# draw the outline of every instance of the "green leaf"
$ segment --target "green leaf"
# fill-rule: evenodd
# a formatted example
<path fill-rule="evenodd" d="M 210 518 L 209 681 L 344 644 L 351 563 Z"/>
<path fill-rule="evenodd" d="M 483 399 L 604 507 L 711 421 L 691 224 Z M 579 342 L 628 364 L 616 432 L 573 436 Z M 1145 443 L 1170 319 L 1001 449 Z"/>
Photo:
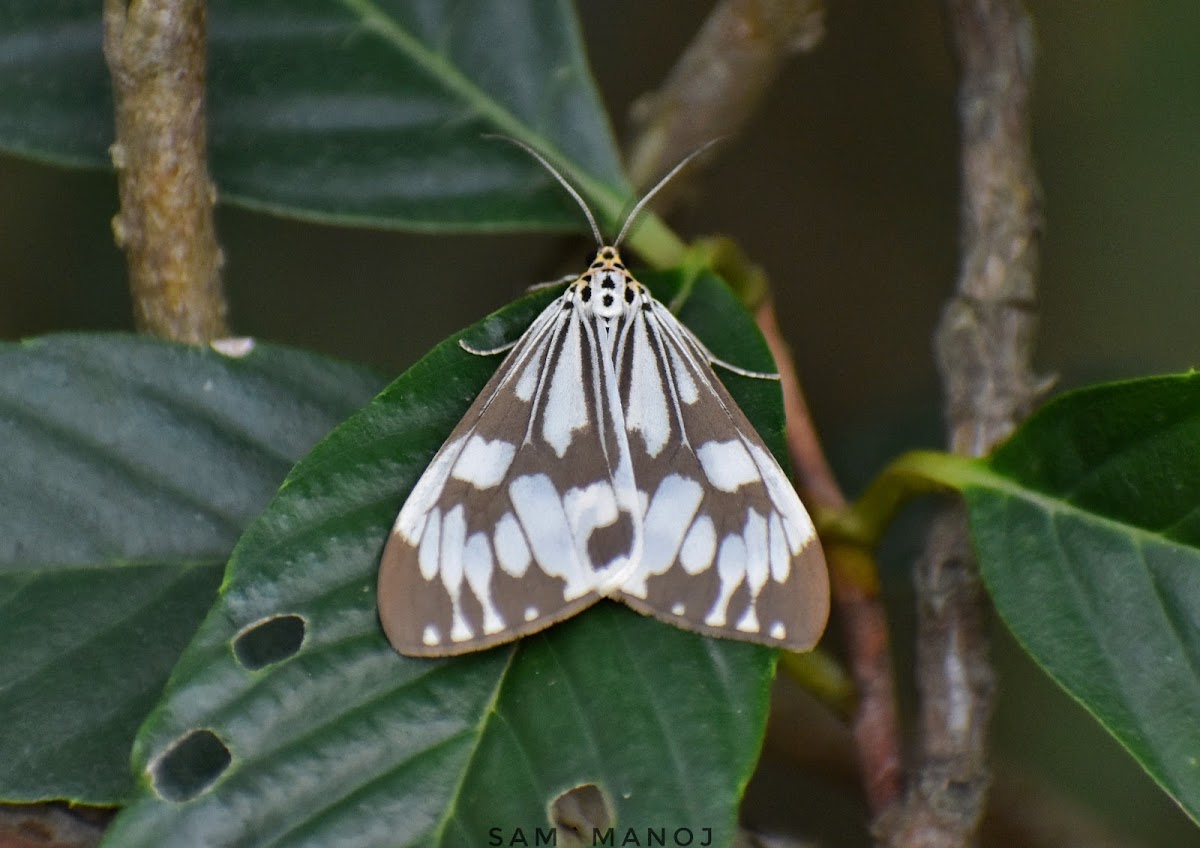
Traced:
<path fill-rule="evenodd" d="M 522 140 L 547 155 L 596 206 L 601 218 L 615 220 L 629 195 L 610 129 L 587 65 L 573 5 L 565 0 L 494 0 L 449 4 L 436 0 L 214 0 L 209 5 L 209 110 L 211 166 L 223 198 L 281 213 L 325 220 L 433 230 L 576 229 L 583 223 L 578 211 L 543 168 L 511 145 L 481 137 L 486 133 L 501 133 Z M 101 3 L 91 0 L 8 0 L 0 16 L 0 145 L 11 151 L 53 160 L 106 167 L 113 133 L 108 75 L 102 56 Z"/>
<path fill-rule="evenodd" d="M 756 645 L 700 638 L 606 602 L 519 644 L 448 660 L 417 660 L 396 655 L 384 639 L 375 611 L 375 580 L 382 546 L 403 498 L 499 362 L 465 353 L 456 343 L 462 336 L 483 347 L 514 339 L 556 293 L 538 291 L 440 345 L 322 443 L 296 467 L 273 502 L 238 543 L 220 599 L 173 673 L 166 696 L 139 733 L 134 760 L 143 785 L 137 799 L 116 819 L 105 844 L 129 848 L 203 844 L 312 846 L 487 845 L 491 828 L 548 828 L 547 807 L 560 793 L 584 783 L 600 787 L 619 827 L 711 827 L 715 846 L 731 841 L 738 801 L 754 764 L 763 731 L 775 654 Z M 750 368 L 770 368 L 770 357 L 751 320 L 717 279 L 701 277 L 682 314 L 718 355 Z M 778 383 L 728 376 L 726 382 L 781 456 L 782 410 Z M 239 642 L 260 625 L 294 618 L 303 623 L 304 637 L 270 665 L 249 668 L 240 660 Z M 677 289 L 677 278 L 644 277 L 666 299 Z"/>
<path fill-rule="evenodd" d="M 892 477 L 934 480 L 959 488 L 964 496 L 983 575 L 1003 620 L 1034 659 L 1109 730 L 1192 818 L 1200 822 L 1200 375 L 1190 374 L 1103 385 L 1070 393 L 1047 405 L 983 462 L 930 454 L 913 454 L 894 465 Z"/>
<path fill-rule="evenodd" d="M 133 788 L 128 760 L 135 730 L 160 695 L 168 673 L 214 599 L 228 553 L 245 526 L 261 510 L 292 463 L 381 383 L 367 372 L 312 355 L 261 345 L 239 360 L 201 349 L 123 335 L 70 335 L 0 346 L 0 605 L 0 797 L 9 802 L 63 798 L 93 804 L 120 803 Z"/>

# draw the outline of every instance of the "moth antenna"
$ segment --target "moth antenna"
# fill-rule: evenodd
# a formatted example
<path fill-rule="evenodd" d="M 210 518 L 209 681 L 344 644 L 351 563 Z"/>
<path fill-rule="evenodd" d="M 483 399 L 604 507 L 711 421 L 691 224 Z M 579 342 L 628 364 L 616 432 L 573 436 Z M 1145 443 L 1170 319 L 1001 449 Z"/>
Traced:
<path fill-rule="evenodd" d="M 580 194 L 555 168 L 547 159 L 530 145 L 516 138 L 500 134 L 485 134 L 484 138 L 504 140 L 521 148 L 538 161 L 547 170 L 551 173 L 577 203 L 585 214 L 598 247 L 602 247 L 604 243 L 597 223 L 590 209 Z"/>
<path fill-rule="evenodd" d="M 633 207 L 612 246 L 617 248 L 639 215 L 658 192 L 679 172 L 695 159 L 717 143 L 723 140 L 725 136 L 719 136 L 705 143 L 688 155 L 676 165 L 647 193 Z"/>

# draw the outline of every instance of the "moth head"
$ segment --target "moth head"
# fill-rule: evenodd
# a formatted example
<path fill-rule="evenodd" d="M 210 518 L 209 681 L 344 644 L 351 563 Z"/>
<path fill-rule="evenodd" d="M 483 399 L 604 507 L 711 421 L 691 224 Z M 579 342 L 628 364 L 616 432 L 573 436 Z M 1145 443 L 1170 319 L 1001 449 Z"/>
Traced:
<path fill-rule="evenodd" d="M 587 272 L 579 278 L 579 297 L 593 313 L 602 318 L 609 319 L 616 318 L 634 304 L 637 298 L 637 284 L 626 268 L 616 247 L 603 245 L 595 254 Z"/>

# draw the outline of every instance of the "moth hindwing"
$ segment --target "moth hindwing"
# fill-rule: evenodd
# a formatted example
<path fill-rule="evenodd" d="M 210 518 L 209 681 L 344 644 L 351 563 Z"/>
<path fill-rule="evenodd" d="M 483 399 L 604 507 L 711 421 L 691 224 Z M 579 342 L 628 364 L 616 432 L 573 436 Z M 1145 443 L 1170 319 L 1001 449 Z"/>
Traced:
<path fill-rule="evenodd" d="M 769 377 L 722 363 L 627 271 L 615 246 L 607 247 L 526 329 L 416 484 L 400 512 L 384 550 L 379 577 L 379 614 L 388 638 L 402 655 L 450 656 L 497 645 L 543 629 L 607 597 L 686 629 L 796 650 L 811 649 L 825 626 L 830 592 L 824 560 L 810 519 L 783 471 L 711 368 L 713 362 L 750 376 Z"/>

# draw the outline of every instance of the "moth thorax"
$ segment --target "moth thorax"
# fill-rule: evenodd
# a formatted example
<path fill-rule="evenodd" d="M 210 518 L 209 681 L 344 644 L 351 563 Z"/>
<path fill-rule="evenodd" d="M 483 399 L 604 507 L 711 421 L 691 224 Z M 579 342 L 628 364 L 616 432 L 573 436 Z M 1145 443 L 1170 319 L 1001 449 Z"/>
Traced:
<path fill-rule="evenodd" d="M 621 271 L 610 268 L 605 268 L 594 275 L 592 282 L 593 287 L 592 306 L 594 313 L 601 318 L 610 319 L 620 316 L 626 307 L 626 302 L 632 292 L 627 287 L 625 276 Z"/>

